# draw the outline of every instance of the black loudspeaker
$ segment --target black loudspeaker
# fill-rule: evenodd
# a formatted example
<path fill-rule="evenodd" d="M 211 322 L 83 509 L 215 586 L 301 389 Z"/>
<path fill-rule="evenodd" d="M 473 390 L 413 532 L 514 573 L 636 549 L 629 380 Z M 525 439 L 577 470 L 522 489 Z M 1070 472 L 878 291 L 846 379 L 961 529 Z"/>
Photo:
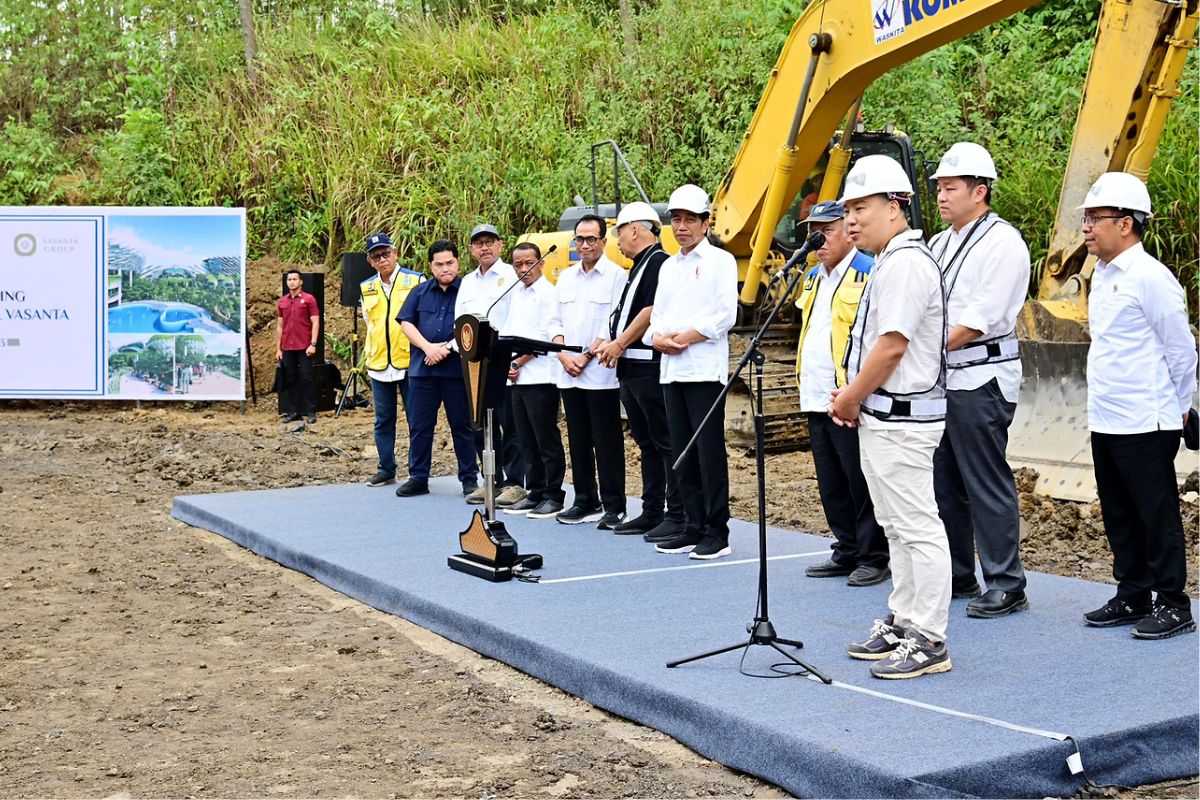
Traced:
<path fill-rule="evenodd" d="M 373 277 L 378 273 L 370 266 L 365 252 L 347 252 L 342 254 L 342 279 L 340 305 L 347 307 L 358 307 L 360 300 L 359 288 L 361 283 Z"/>
<path fill-rule="evenodd" d="M 315 298 L 321 319 L 321 334 L 318 338 L 318 342 L 314 359 L 314 364 L 320 364 L 324 362 L 325 322 L 324 283 L 325 274 L 321 273 L 301 273 L 302 281 L 302 290 Z M 282 275 L 282 294 L 288 294 L 287 281 L 287 272 Z"/>
<path fill-rule="evenodd" d="M 314 375 L 316 387 L 316 406 L 318 411 L 333 411 L 337 405 L 337 394 L 341 389 L 343 384 L 341 374 L 336 365 L 329 363 L 320 363 L 314 366 Z"/>

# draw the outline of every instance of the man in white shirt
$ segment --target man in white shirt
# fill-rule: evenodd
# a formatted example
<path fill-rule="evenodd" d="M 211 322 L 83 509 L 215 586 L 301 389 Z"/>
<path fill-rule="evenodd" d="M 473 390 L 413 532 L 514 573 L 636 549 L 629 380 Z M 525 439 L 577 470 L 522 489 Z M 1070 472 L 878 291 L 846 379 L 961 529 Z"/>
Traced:
<path fill-rule="evenodd" d="M 1196 341 L 1190 332 L 1184 291 L 1169 270 L 1146 252 L 1141 241 L 1152 212 L 1148 191 L 1140 179 L 1128 173 L 1105 173 L 1093 185 L 1084 201 L 1082 230 L 1088 252 L 1098 258 L 1089 291 L 1088 420 L 1096 481 L 1106 535 L 1113 552 L 1113 573 L 1118 585 L 1114 599 L 1084 616 L 1085 623 L 1096 628 L 1135 623 L 1132 635 L 1142 639 L 1163 639 L 1196 630 L 1185 588 L 1188 547 L 1184 538 L 1174 464 L 1183 425 L 1196 384 Z"/>
<path fill-rule="evenodd" d="M 455 319 L 466 312 L 487 317 L 495 330 L 504 330 L 512 294 L 501 297 L 518 280 L 513 268 L 502 260 L 503 242 L 497 229 L 492 224 L 482 223 L 471 231 L 469 249 L 478 266 L 462 277 L 455 309 Z M 498 493 L 495 504 L 503 508 L 525 498 L 523 458 L 516 437 L 511 414 L 511 398 L 506 388 L 503 406 L 493 414 L 493 442 L 497 450 L 496 489 Z M 484 487 L 466 497 L 469 504 L 484 503 Z M 482 460 L 484 437 L 481 429 L 475 431 L 476 450 Z"/>
<path fill-rule="evenodd" d="M 1006 455 L 1009 429 L 1015 412 L 1022 372 L 1015 326 L 1028 291 L 1031 270 L 1029 250 L 1019 232 L 990 209 L 991 187 L 998 174 L 988 150 L 972 142 L 959 142 L 944 153 L 936 173 L 939 213 L 951 227 L 933 237 L 928 246 L 942 269 L 947 298 L 947 409 L 945 433 L 934 457 L 934 485 L 940 514 L 951 544 L 953 596 L 974 598 L 965 607 L 968 617 L 995 618 L 1028 608 L 1025 574 L 1019 557 L 1020 523 L 1017 489 Z M 975 577 L 976 548 L 984 579 L 982 594 Z"/>
<path fill-rule="evenodd" d="M 561 272 L 556 287 L 557 299 L 548 329 L 554 342 L 583 346 L 583 353 L 559 353 L 562 368 L 558 378 L 566 420 L 575 498 L 572 506 L 555 517 L 562 524 L 598 523 L 598 528 L 612 530 L 624 520 L 626 511 L 624 441 L 621 428 L 619 390 L 615 370 L 598 362 L 595 350 L 608 339 L 610 314 L 619 302 L 627 277 L 623 269 L 604 255 L 606 224 L 603 218 L 590 214 L 582 216 L 575 225 L 574 245 L 581 261 Z"/>
<path fill-rule="evenodd" d="M 883 154 L 860 157 L 848 174 L 843 195 L 848 233 L 858 247 L 878 254 L 856 316 L 848 358 L 848 386 L 834 391 L 829 413 L 837 423 L 860 426 L 860 458 L 877 516 L 888 537 L 893 584 L 888 617 L 876 620 L 866 640 L 847 645 L 850 657 L 875 661 L 870 670 L 876 678 L 913 678 L 952 669 L 946 641 L 951 584 L 950 554 L 946 531 L 938 515 L 933 486 L 933 456 L 945 426 L 945 307 L 941 272 L 918 231 L 909 229 L 905 212 L 914 191 L 900 163 Z"/>
<path fill-rule="evenodd" d="M 686 184 L 673 192 L 668 202 L 671 226 L 681 251 L 663 263 L 644 341 L 662 353 L 660 371 L 673 457 L 677 460 L 720 394 L 728 376 L 728 331 L 735 322 L 737 309 L 737 267 L 735 257 L 707 242 L 711 211 L 707 193 L 698 186 Z M 664 553 L 689 553 L 692 559 L 709 560 L 729 555 L 729 483 L 724 431 L 724 403 L 723 399 L 678 470 L 679 489 L 685 508 L 685 525 L 682 534 L 656 545 L 656 551 Z"/>
<path fill-rule="evenodd" d="M 563 510 L 565 465 L 565 455 L 558 427 L 560 397 L 557 382 L 561 367 L 556 356 L 523 354 L 513 359 L 508 375 L 511 384 L 510 399 L 516 436 L 523 455 L 529 496 L 504 508 L 505 513 L 540 518 L 553 517 Z M 512 248 L 513 268 L 523 284 L 513 291 L 504 334 L 545 341 L 550 340 L 549 325 L 556 301 L 556 288 L 543 276 L 540 247 L 531 243 L 521 243 Z"/>
<path fill-rule="evenodd" d="M 857 249 L 846 234 L 843 205 L 835 200 L 814 204 L 805 220 L 810 233 L 820 232 L 826 239 L 816 253 L 818 263 L 806 274 L 797 303 L 800 314 L 801 331 L 797 349 L 797 375 L 801 411 L 806 413 L 812 454 L 823 509 L 835 541 L 830 559 L 806 568 L 805 575 L 816 578 L 847 576 L 849 586 L 870 586 L 889 579 L 887 536 L 876 520 L 873 506 L 861 467 L 857 429 L 836 424 L 828 415 L 829 399 L 834 389 L 846 385 L 844 359 L 854 318 L 875 259 Z"/>

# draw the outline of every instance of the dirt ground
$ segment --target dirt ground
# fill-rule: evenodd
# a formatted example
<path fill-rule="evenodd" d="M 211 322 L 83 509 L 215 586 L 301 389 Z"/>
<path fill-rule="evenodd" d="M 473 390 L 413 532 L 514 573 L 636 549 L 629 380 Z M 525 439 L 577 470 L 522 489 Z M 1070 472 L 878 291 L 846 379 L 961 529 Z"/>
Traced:
<path fill-rule="evenodd" d="M 660 733 L 614 716 L 397 618 L 375 611 L 211 534 L 184 526 L 169 516 L 174 495 L 364 480 L 375 468 L 370 411 L 357 409 L 296 434 L 277 422 L 273 397 L 263 397 L 243 415 L 238 404 L 0 403 L 0 542 L 0 664 L 0 797 L 705 797 L 783 797 L 781 790 L 706 760 Z M 1094 506 L 1049 502 L 1024 491 L 1024 559 L 1028 568 L 1111 582 L 1108 552 Z M 791 453 L 768 457 L 770 522 L 825 533 L 809 454 Z M 250 321 L 260 388 L 270 362 L 270 290 L 251 285 Z M 736 516 L 754 519 L 754 461 L 734 453 L 730 468 Z M 1190 552 L 1189 591 L 1196 592 L 1197 508 L 1190 501 L 1184 506 Z M 1194 780 L 1141 789 L 1123 796 L 1197 797 Z M 443 430 L 435 445 L 434 474 L 451 474 L 454 457 Z M 347 310 L 330 312 L 330 325 L 340 337 L 351 327 Z M 640 479 L 635 458 L 628 474 L 628 493 L 638 494 Z"/>

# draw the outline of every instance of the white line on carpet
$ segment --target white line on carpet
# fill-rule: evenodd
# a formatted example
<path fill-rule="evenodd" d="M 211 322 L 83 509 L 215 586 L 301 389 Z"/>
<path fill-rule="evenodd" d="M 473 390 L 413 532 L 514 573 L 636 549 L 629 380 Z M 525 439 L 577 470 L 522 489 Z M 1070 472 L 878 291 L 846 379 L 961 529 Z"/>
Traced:
<path fill-rule="evenodd" d="M 677 571 L 729 566 L 759 562 L 758 558 L 727 561 L 716 561 L 709 563 L 690 564 L 677 566 L 617 572 L 552 579 L 543 579 L 537 582 L 542 585 L 593 580 L 606 578 L 650 574 Z M 772 556 L 768 556 L 767 561 L 773 561 L 810 557 L 828 554 L 831 551 L 827 548 L 820 551 Z"/>

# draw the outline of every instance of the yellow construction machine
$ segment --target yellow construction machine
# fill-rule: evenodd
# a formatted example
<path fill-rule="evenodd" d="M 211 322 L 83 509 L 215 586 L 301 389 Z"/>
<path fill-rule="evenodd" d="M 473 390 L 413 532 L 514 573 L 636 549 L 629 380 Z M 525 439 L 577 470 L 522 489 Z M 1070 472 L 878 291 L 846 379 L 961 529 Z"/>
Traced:
<path fill-rule="evenodd" d="M 892 68 L 1037 4 L 1038 0 L 816 0 L 798 18 L 778 58 L 735 159 L 714 196 L 712 234 L 739 259 L 742 302 L 751 309 L 763 301 L 771 270 L 784 262 L 803 237 L 796 224 L 811 203 L 837 197 L 850 164 L 861 155 L 883 152 L 897 159 L 920 187 L 919 162 L 906 135 L 892 130 L 866 132 L 856 124 L 862 96 L 872 82 Z M 1146 178 L 1189 52 L 1196 44 L 1197 0 L 1104 0 L 1046 261 L 1036 272 L 1036 296 L 1027 303 L 1019 322 L 1025 377 L 1009 450 L 1010 462 L 1039 470 L 1038 491 L 1065 499 L 1092 499 L 1094 490 L 1086 428 L 1087 289 L 1093 265 L 1083 245 L 1077 209 L 1092 181 L 1103 172 L 1122 170 Z M 784 320 L 770 344 L 766 404 L 770 446 L 781 450 L 803 439 L 793 375 L 796 330 Z M 590 210 L 614 219 L 621 199 L 606 208 L 598 200 L 595 147 L 593 151 L 593 203 L 567 210 L 560 223 L 561 233 L 528 236 L 545 244 L 558 239 L 565 267 L 573 218 Z M 752 432 L 748 396 L 730 398 L 726 423 L 732 443 Z M 644 201 L 649 201 L 614 142 L 597 145 L 612 148 L 614 184 L 623 166 Z M 913 227 L 922 227 L 919 206 L 910 213 Z M 675 249 L 665 227 L 667 250 Z M 612 241 L 608 253 L 621 259 Z"/>

